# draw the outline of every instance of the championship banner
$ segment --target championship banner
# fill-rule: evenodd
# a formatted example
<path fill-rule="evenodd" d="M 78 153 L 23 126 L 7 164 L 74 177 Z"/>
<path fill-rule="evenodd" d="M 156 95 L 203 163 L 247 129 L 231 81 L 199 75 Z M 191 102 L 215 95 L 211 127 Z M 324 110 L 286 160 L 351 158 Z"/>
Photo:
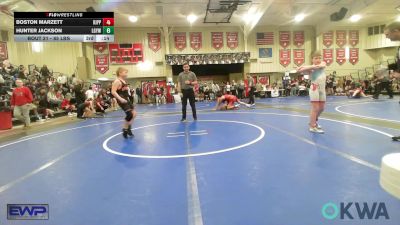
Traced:
<path fill-rule="evenodd" d="M 269 76 L 258 76 L 258 83 L 260 83 L 264 85 L 269 85 Z"/>
<path fill-rule="evenodd" d="M 238 46 L 238 32 L 226 32 L 227 46 L 232 50 L 237 48 Z"/>
<path fill-rule="evenodd" d="M 180 51 L 184 50 L 187 46 L 186 39 L 186 32 L 174 32 L 173 34 L 175 46 L 176 49 Z"/>
<path fill-rule="evenodd" d="M 161 47 L 161 33 L 148 33 L 148 47 L 155 52 L 157 52 Z"/>
<path fill-rule="evenodd" d="M 211 40 L 213 48 L 215 48 L 217 50 L 221 49 L 223 46 L 223 32 L 211 32 Z"/>
<path fill-rule="evenodd" d="M 303 49 L 294 49 L 293 52 L 294 63 L 298 66 L 302 66 L 300 65 L 304 64 L 305 58 L 305 50 Z"/>
<path fill-rule="evenodd" d="M 326 62 L 327 66 L 331 65 L 333 62 L 333 49 L 323 49 L 323 60 Z"/>
<path fill-rule="evenodd" d="M 323 41 L 323 45 L 327 47 L 328 49 L 333 43 L 333 31 L 329 31 L 322 34 Z"/>
<path fill-rule="evenodd" d="M 336 43 L 341 49 L 345 44 L 346 46 L 347 41 L 345 40 L 347 40 L 346 35 L 347 32 L 344 30 L 337 30 L 336 33 Z"/>
<path fill-rule="evenodd" d="M 201 47 L 202 49 L 202 33 L 200 32 L 191 32 L 189 33 L 190 39 L 190 45 L 193 50 L 198 51 Z"/>
<path fill-rule="evenodd" d="M 359 31 L 357 30 L 350 30 L 349 33 L 349 41 L 350 45 L 354 47 L 355 46 L 359 43 Z"/>
<path fill-rule="evenodd" d="M 287 67 L 291 62 L 291 50 L 289 49 L 280 49 L 279 53 L 280 63 L 282 66 Z"/>
<path fill-rule="evenodd" d="M 93 47 L 96 51 L 101 53 L 105 50 L 107 49 L 107 43 L 103 42 L 99 42 L 97 43 L 93 43 Z"/>
<path fill-rule="evenodd" d="M 345 49 L 343 48 L 337 48 L 336 51 L 336 62 L 340 65 L 344 64 L 346 61 L 345 54 L 346 56 L 345 51 Z"/>
<path fill-rule="evenodd" d="M 280 31 L 279 34 L 279 41 L 280 45 L 284 48 L 287 48 L 290 44 L 290 31 Z"/>
<path fill-rule="evenodd" d="M 293 34 L 293 42 L 296 47 L 300 47 L 304 45 L 305 40 L 304 31 L 294 31 Z"/>
<path fill-rule="evenodd" d="M 101 55 L 95 55 L 95 65 L 96 71 L 97 71 L 102 74 L 103 74 L 109 70 L 108 55 L 103 54 Z"/>
<path fill-rule="evenodd" d="M 6 42 L 0 42 L 0 58 L 1 60 L 5 60 L 8 59 L 8 55 L 7 44 Z"/>
<path fill-rule="evenodd" d="M 354 65 L 358 63 L 359 59 L 359 49 L 357 48 L 350 48 L 349 51 L 349 62 Z"/>

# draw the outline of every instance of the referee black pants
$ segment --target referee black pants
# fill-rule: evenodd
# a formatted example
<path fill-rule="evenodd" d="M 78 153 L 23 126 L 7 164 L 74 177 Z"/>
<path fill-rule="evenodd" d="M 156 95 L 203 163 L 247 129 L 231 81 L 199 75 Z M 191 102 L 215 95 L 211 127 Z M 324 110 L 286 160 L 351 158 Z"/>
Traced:
<path fill-rule="evenodd" d="M 376 88 L 374 95 L 374 97 L 378 98 L 380 94 L 383 89 L 385 89 L 386 90 L 388 95 L 392 98 L 393 96 L 392 86 L 391 82 L 387 81 L 383 82 L 382 82 L 377 85 Z"/>
<path fill-rule="evenodd" d="M 255 88 L 253 87 L 251 87 L 249 91 L 249 100 L 248 104 L 254 104 L 255 103 L 255 99 L 254 94 Z"/>
<path fill-rule="evenodd" d="M 183 89 L 182 92 L 183 95 L 182 100 L 182 119 L 186 119 L 186 111 L 187 105 L 187 101 L 188 99 L 192 110 L 194 120 L 195 119 L 197 119 L 197 115 L 195 103 L 195 96 L 194 91 L 191 87 L 191 89 Z"/>

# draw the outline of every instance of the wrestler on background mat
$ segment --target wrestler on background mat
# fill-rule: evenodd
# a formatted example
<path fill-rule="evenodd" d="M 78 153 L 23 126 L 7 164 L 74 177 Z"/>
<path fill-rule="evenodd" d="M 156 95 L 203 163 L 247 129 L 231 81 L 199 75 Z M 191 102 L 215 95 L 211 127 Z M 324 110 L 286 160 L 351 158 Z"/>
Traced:
<path fill-rule="evenodd" d="M 126 138 L 129 136 L 133 136 L 133 134 L 131 128 L 131 124 L 133 123 L 134 119 L 136 116 L 136 112 L 133 105 L 129 100 L 129 95 L 130 97 L 128 85 L 126 81 L 127 77 L 128 70 L 126 68 L 120 67 L 119 67 L 116 72 L 117 77 L 112 84 L 112 88 L 111 92 L 112 94 L 116 99 L 118 104 L 123 111 L 124 111 L 126 115 L 122 131 L 123 137 Z"/>
<path fill-rule="evenodd" d="M 322 61 L 322 57 L 321 52 L 317 51 L 312 54 L 312 65 L 306 66 L 301 66 L 297 68 L 297 71 L 303 73 L 308 72 L 312 75 L 310 76 L 311 82 L 309 93 L 310 99 L 312 108 L 311 108 L 309 128 L 309 131 L 315 133 L 324 133 L 321 126 L 318 123 L 318 119 L 325 107 L 326 97 L 326 92 L 325 88 L 326 82 L 326 76 L 325 72 L 326 62 Z"/>
<path fill-rule="evenodd" d="M 400 21 L 399 21 L 391 23 L 387 26 L 386 27 L 384 32 L 386 36 L 386 38 L 390 39 L 392 41 L 400 41 Z M 396 63 L 392 64 L 390 64 L 388 69 L 391 71 L 392 71 L 391 76 L 392 78 L 396 78 L 399 79 L 400 77 L 400 46 L 397 51 L 396 58 Z M 400 141 L 400 135 L 398 136 L 396 136 L 392 137 L 392 140 L 396 141 Z"/>
<path fill-rule="evenodd" d="M 251 105 L 240 101 L 236 96 L 229 94 L 222 95 L 221 91 L 220 93 L 219 91 L 216 96 L 217 96 L 217 103 L 215 109 L 216 110 L 229 110 L 238 109 L 239 107 L 234 104 L 237 103 L 242 105 L 245 105 L 246 107 L 251 108 Z"/>

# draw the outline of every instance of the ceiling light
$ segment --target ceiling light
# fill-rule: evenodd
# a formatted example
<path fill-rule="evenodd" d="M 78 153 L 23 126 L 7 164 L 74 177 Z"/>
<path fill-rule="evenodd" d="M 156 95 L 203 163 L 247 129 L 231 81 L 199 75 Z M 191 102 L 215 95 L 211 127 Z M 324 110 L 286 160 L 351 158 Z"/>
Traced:
<path fill-rule="evenodd" d="M 195 15 L 193 14 L 191 14 L 187 16 L 187 20 L 190 24 L 194 23 L 197 19 L 198 17 Z"/>
<path fill-rule="evenodd" d="M 304 20 L 305 16 L 305 14 L 301 14 L 303 13 L 296 15 L 294 19 L 295 21 L 296 22 L 300 22 Z"/>
<path fill-rule="evenodd" d="M 355 14 L 357 15 L 353 15 L 350 17 L 350 21 L 353 22 L 357 22 L 361 19 L 361 15 Z"/>
<path fill-rule="evenodd" d="M 254 18 L 254 14 L 250 13 L 247 13 L 242 16 L 242 20 L 247 23 L 250 23 Z"/>
<path fill-rule="evenodd" d="M 138 21 L 138 17 L 133 15 L 132 16 L 128 16 L 130 17 L 128 18 L 130 22 L 134 23 Z"/>

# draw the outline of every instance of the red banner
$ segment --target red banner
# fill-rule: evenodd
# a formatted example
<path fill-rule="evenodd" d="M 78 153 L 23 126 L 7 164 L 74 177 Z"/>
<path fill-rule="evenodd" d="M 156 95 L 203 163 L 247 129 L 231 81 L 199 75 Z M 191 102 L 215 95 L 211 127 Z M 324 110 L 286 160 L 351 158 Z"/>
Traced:
<path fill-rule="evenodd" d="M 8 55 L 7 44 L 6 42 L 0 42 L 0 58 L 1 60 L 5 60 L 8 59 Z"/>
<path fill-rule="evenodd" d="M 108 55 L 103 54 L 101 55 L 95 55 L 95 65 L 96 71 L 100 72 L 102 74 L 109 70 Z"/>
<path fill-rule="evenodd" d="M 350 30 L 349 33 L 349 41 L 350 45 L 354 47 L 355 46 L 359 43 L 359 31 L 357 30 Z"/>
<path fill-rule="evenodd" d="M 101 42 L 97 42 L 99 43 L 93 43 L 93 47 L 96 51 L 101 53 L 105 50 L 107 49 L 107 43 Z"/>
<path fill-rule="evenodd" d="M 280 59 L 280 64 L 285 67 L 287 67 L 291 62 L 291 50 L 289 49 L 280 49 L 279 55 Z"/>
<path fill-rule="evenodd" d="M 340 65 L 344 64 L 346 61 L 345 54 L 346 56 L 345 51 L 345 49 L 343 48 L 337 48 L 336 51 L 336 62 Z"/>
<path fill-rule="evenodd" d="M 293 42 L 296 47 L 300 47 L 304 45 L 305 40 L 304 31 L 294 31 L 293 34 Z"/>
<path fill-rule="evenodd" d="M 284 48 L 287 48 L 290 44 L 290 31 L 280 31 L 279 34 L 279 41 L 280 45 Z"/>
<path fill-rule="evenodd" d="M 269 76 L 258 76 L 258 82 L 264 85 L 269 85 Z"/>
<path fill-rule="evenodd" d="M 223 46 L 223 32 L 211 32 L 211 40 L 213 48 L 215 48 L 217 50 L 221 49 Z"/>
<path fill-rule="evenodd" d="M 175 46 L 176 49 L 180 51 L 184 50 L 187 46 L 186 37 L 186 32 L 174 32 L 173 34 Z"/>
<path fill-rule="evenodd" d="M 349 62 L 354 65 L 358 63 L 359 59 L 359 49 L 357 48 L 350 48 L 349 51 Z"/>
<path fill-rule="evenodd" d="M 148 33 L 148 47 L 155 52 L 157 52 L 161 47 L 161 33 Z"/>
<path fill-rule="evenodd" d="M 294 63 L 298 66 L 302 66 L 300 65 L 304 64 L 305 58 L 305 50 L 303 49 L 294 49 L 293 52 Z"/>
<path fill-rule="evenodd" d="M 333 43 L 333 37 L 334 39 L 333 31 L 329 31 L 322 34 L 323 41 L 323 45 L 325 45 L 328 49 Z"/>
<path fill-rule="evenodd" d="M 202 49 L 202 33 L 200 32 L 191 32 L 189 33 L 190 39 L 190 44 L 191 48 L 195 50 L 196 51 L 198 51 L 201 47 Z"/>
<path fill-rule="evenodd" d="M 227 45 L 231 50 L 232 48 L 232 50 L 237 48 L 238 46 L 238 32 L 226 32 Z"/>
<path fill-rule="evenodd" d="M 346 46 L 347 41 L 345 40 L 347 40 L 346 35 L 347 32 L 344 30 L 337 30 L 336 33 L 336 44 L 340 47 L 342 48 L 345 44 Z"/>
<path fill-rule="evenodd" d="M 323 49 L 323 59 L 326 63 L 328 66 L 332 64 L 333 62 L 333 49 Z"/>

